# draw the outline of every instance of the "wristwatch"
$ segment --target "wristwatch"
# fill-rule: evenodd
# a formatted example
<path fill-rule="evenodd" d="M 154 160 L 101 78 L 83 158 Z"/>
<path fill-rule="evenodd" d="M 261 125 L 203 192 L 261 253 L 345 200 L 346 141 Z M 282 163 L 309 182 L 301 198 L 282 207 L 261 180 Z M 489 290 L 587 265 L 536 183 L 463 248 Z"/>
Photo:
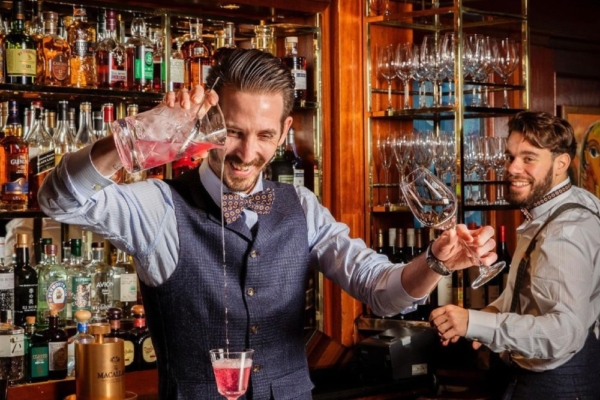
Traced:
<path fill-rule="evenodd" d="M 434 241 L 431 241 L 428 246 L 426 252 L 426 261 L 429 268 L 433 271 L 440 275 L 445 276 L 451 275 L 452 271 L 447 268 L 444 263 L 435 257 L 432 252 L 432 245 Z"/>

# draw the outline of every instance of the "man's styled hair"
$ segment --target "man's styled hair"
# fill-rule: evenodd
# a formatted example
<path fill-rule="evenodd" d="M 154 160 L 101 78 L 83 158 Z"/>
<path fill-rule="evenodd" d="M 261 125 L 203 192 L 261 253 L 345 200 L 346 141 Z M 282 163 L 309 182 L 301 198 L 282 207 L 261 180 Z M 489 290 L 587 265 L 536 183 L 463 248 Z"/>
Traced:
<path fill-rule="evenodd" d="M 577 146 L 573 129 L 570 123 L 566 120 L 545 112 L 521 111 L 512 118 L 508 124 L 509 136 L 511 132 L 518 132 L 523 134 L 526 140 L 536 147 L 542 149 L 547 149 L 556 155 L 567 153 L 573 161 L 576 154 Z"/>
<path fill-rule="evenodd" d="M 213 88 L 220 96 L 224 87 L 239 91 L 270 94 L 281 94 L 284 102 L 283 109 L 282 121 L 290 115 L 294 100 L 294 79 L 289 69 L 277 58 L 270 53 L 254 49 L 243 49 L 237 48 L 232 50 L 220 49 L 215 63 L 210 69 L 206 81 L 206 88 L 212 87 L 216 79 L 220 79 Z"/>

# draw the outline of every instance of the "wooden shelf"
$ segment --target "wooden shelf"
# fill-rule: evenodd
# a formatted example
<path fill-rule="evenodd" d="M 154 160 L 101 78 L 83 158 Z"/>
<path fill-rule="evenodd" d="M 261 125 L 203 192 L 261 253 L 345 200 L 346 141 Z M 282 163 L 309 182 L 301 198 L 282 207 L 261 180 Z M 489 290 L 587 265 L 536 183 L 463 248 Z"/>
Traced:
<path fill-rule="evenodd" d="M 8 388 L 8 399 L 13 400 L 61 400 L 68 396 L 76 393 L 75 378 L 68 378 L 63 380 L 13 386 Z M 156 369 L 152 370 L 133 372 L 125 374 L 126 390 L 134 393 L 138 395 L 137 400 L 158 400 L 158 374 Z"/>

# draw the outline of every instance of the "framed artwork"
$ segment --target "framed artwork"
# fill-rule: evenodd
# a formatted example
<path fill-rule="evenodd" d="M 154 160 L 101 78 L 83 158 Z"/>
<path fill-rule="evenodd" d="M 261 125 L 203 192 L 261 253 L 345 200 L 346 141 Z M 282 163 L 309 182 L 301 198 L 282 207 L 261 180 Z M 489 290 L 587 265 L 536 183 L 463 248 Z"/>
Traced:
<path fill-rule="evenodd" d="M 566 119 L 573 127 L 577 144 L 577 153 L 575 159 L 572 161 L 570 173 L 572 181 L 581 187 L 586 189 L 600 198 L 600 107 L 586 107 L 562 106 L 560 109 L 562 118 Z"/>

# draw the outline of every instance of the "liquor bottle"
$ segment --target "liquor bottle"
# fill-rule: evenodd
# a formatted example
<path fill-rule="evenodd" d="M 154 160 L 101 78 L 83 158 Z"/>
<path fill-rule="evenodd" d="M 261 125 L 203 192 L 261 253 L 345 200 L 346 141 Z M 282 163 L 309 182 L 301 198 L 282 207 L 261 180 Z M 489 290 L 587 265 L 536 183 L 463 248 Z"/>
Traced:
<path fill-rule="evenodd" d="M 5 253 L 5 238 L 0 236 L 0 311 L 9 311 L 12 319 L 12 316 L 14 308 L 14 268 L 11 264 L 5 265 L 4 261 Z"/>
<path fill-rule="evenodd" d="M 306 58 L 298 54 L 298 37 L 292 36 L 285 38 L 285 55 L 282 59 L 283 64 L 289 68 L 294 78 L 295 85 L 294 90 L 294 100 L 301 103 L 305 101 L 307 97 L 307 69 Z"/>
<path fill-rule="evenodd" d="M 70 83 L 69 68 L 69 64 L 71 56 L 71 48 L 67 41 L 60 37 L 57 33 L 58 14 L 55 12 L 43 12 L 44 34 L 41 40 L 41 50 L 42 60 L 41 67 L 42 75 L 38 81 L 43 84 L 51 86 L 68 86 Z"/>
<path fill-rule="evenodd" d="M 92 114 L 92 129 L 95 139 L 98 140 L 106 136 L 106 132 L 104 128 L 104 125 L 102 113 L 99 111 L 93 111 Z"/>
<path fill-rule="evenodd" d="M 136 91 L 153 91 L 153 79 L 154 75 L 153 70 L 153 50 L 154 46 L 150 39 L 146 36 L 146 22 L 139 16 L 134 18 L 131 24 L 131 36 L 127 41 L 125 45 L 127 54 L 126 63 L 127 61 L 127 85 L 128 89 Z"/>
<path fill-rule="evenodd" d="M 46 256 L 46 261 L 38 270 L 38 290 L 37 321 L 40 326 L 46 325 L 49 316 L 50 310 L 54 310 L 63 322 L 66 322 L 66 308 L 68 295 L 67 284 L 67 273 L 65 267 L 58 262 L 57 255 L 57 246 L 53 244 L 45 246 L 44 252 Z"/>
<path fill-rule="evenodd" d="M 198 85 L 206 83 L 206 77 L 211 65 L 211 61 L 209 49 L 202 40 L 202 31 L 203 25 L 198 18 L 194 22 L 190 22 L 190 26 L 189 39 L 183 43 L 182 47 L 185 63 L 185 87 L 191 90 Z"/>
<path fill-rule="evenodd" d="M 92 121 L 92 117 L 91 102 L 82 102 L 80 105 L 80 109 L 79 128 L 76 135 L 75 140 L 75 148 L 80 149 L 85 147 L 95 142 L 96 138 L 93 130 Z"/>
<path fill-rule="evenodd" d="M 507 287 L 508 277 L 512 260 L 511 254 L 508 249 L 506 242 L 506 227 L 502 225 L 500 228 L 500 233 L 499 237 L 500 239 L 499 243 L 497 247 L 498 261 L 505 261 L 506 265 L 499 275 L 501 275 L 501 292 Z"/>
<path fill-rule="evenodd" d="M 464 290 L 464 279 L 463 277 L 465 273 L 464 270 L 459 270 L 452 274 L 451 273 L 452 279 L 452 303 L 460 307 L 465 307 Z"/>
<path fill-rule="evenodd" d="M 51 310 L 48 320 L 48 328 L 44 331 L 44 335 L 48 343 L 48 378 L 52 380 L 64 379 L 67 375 L 68 365 L 68 335 L 65 330 L 59 327 L 59 318 L 57 310 Z"/>
<path fill-rule="evenodd" d="M 61 265 L 63 265 L 67 271 L 70 265 L 71 253 L 71 244 L 69 240 L 62 242 L 61 251 Z"/>
<path fill-rule="evenodd" d="M 66 311 L 64 320 L 67 326 L 71 326 L 73 321 L 72 304 L 72 300 L 71 291 L 69 283 L 69 279 L 71 267 L 71 244 L 70 240 L 62 241 L 61 252 L 61 259 L 60 263 L 63 267 L 65 269 L 67 278 L 66 283 L 66 293 L 67 295 L 65 309 Z"/>
<path fill-rule="evenodd" d="M 134 344 L 134 357 L 137 370 L 144 370 L 156 368 L 156 356 L 149 331 L 146 326 L 144 306 L 140 305 L 135 305 L 132 310 L 134 318 L 134 327 L 131 331 L 132 336 L 132 340 Z"/>
<path fill-rule="evenodd" d="M 413 228 L 407 228 L 406 231 L 406 241 L 405 254 L 407 261 L 411 260 L 418 254 L 415 241 L 416 240 L 415 235 L 415 229 Z"/>
<path fill-rule="evenodd" d="M 114 272 L 111 266 L 104 262 L 104 242 L 94 242 L 92 245 L 92 262 L 86 267 L 90 273 L 92 286 L 92 322 L 97 322 L 104 321 L 106 317 L 106 311 L 113 306 L 114 282 Z"/>
<path fill-rule="evenodd" d="M 73 13 L 73 23 L 67 28 L 67 40 L 71 47 L 71 57 L 70 61 L 71 79 L 71 86 L 83 88 L 95 88 L 97 80 L 96 76 L 97 72 L 94 50 L 96 43 L 96 31 L 95 24 L 88 23 L 86 9 L 81 6 L 74 6 Z"/>
<path fill-rule="evenodd" d="M 39 279 L 39 270 L 47 264 L 48 258 L 44 250 L 46 245 L 52 245 L 52 237 L 42 237 L 36 245 L 34 251 L 35 256 L 32 261 L 30 256 L 30 263 L 34 264 L 34 268 L 38 274 Z M 38 319 L 38 323 L 40 322 Z"/>
<path fill-rule="evenodd" d="M 116 88 L 121 89 L 126 88 L 127 82 L 127 53 L 124 45 L 117 40 L 117 24 L 116 13 L 112 10 L 106 10 L 106 34 L 104 39 L 98 42 L 96 51 L 97 79 L 97 86 L 100 88 L 107 88 L 111 89 Z"/>
<path fill-rule="evenodd" d="M 87 268 L 82 265 L 82 240 L 73 238 L 70 242 L 71 244 L 71 259 L 69 265 L 67 280 L 68 290 L 68 296 L 70 300 L 72 314 L 75 315 L 80 310 L 91 311 L 91 298 L 92 294 L 91 285 L 91 277 Z"/>
<path fill-rule="evenodd" d="M 164 92 L 166 87 L 166 76 L 164 54 L 164 37 L 161 31 L 157 29 L 152 34 L 152 41 L 154 46 L 153 51 L 153 91 L 160 93 Z"/>
<path fill-rule="evenodd" d="M 276 50 L 274 32 L 274 28 L 266 24 L 264 20 L 260 20 L 259 25 L 256 25 L 254 28 L 255 35 L 251 42 L 252 47 L 262 51 L 268 52 L 276 56 Z"/>
<path fill-rule="evenodd" d="M 121 330 L 121 324 L 122 310 L 117 307 L 112 307 L 107 310 L 107 316 L 111 329 L 110 333 L 105 335 L 105 337 L 121 338 L 124 342 L 124 361 L 126 372 L 131 372 L 136 370 L 135 357 L 135 348 L 132 335 L 129 331 Z"/>
<path fill-rule="evenodd" d="M 397 235 L 397 229 L 395 228 L 389 228 L 388 231 L 388 237 L 386 250 L 386 254 L 387 254 L 390 261 L 394 262 L 393 260 L 395 259 L 397 250 L 396 251 Z"/>
<path fill-rule="evenodd" d="M 0 323 L 0 353 L 2 360 L 2 365 L 3 393 L 2 398 L 6 399 L 6 386 L 8 380 L 8 385 L 13 385 L 17 383 L 22 383 L 23 379 L 24 358 L 25 354 L 24 341 L 25 331 L 23 326 L 16 326 L 8 320 L 8 312 L 5 310 L 0 313 L 0 319 L 3 323 Z"/>
<path fill-rule="evenodd" d="M 74 145 L 75 141 L 78 129 L 77 130 L 76 113 L 76 109 L 71 107 L 68 111 L 68 129 L 73 143 Z M 74 147 L 72 151 L 74 151 L 76 147 Z"/>
<path fill-rule="evenodd" d="M 13 0 L 11 30 L 4 40 L 5 53 L 6 59 L 6 83 L 30 85 L 34 83 L 37 73 L 37 55 L 35 41 L 25 31 L 25 17 L 24 2 L 21 0 Z"/>
<path fill-rule="evenodd" d="M 297 151 L 294 137 L 295 133 L 294 129 L 290 127 L 286 139 L 286 146 L 284 156 L 285 159 L 292 164 L 294 173 L 294 177 L 293 182 L 294 186 L 304 186 L 305 183 L 304 170 L 302 163 L 302 160 L 298 154 Z"/>
<path fill-rule="evenodd" d="M 94 336 L 88 333 L 88 324 L 91 317 L 90 311 L 86 310 L 79 310 L 75 313 L 74 317 L 77 324 L 77 333 L 71 337 L 68 338 L 67 345 L 67 352 L 68 356 L 67 365 L 67 376 L 75 376 L 75 365 L 76 361 L 75 356 L 75 342 L 85 339 L 94 339 Z"/>
<path fill-rule="evenodd" d="M 384 243 L 384 236 L 383 229 L 379 228 L 377 231 L 377 239 L 375 247 L 375 251 L 380 254 L 386 254 L 386 251 Z"/>
<path fill-rule="evenodd" d="M 436 295 L 437 302 L 436 306 L 440 307 L 445 305 L 452 304 L 452 296 L 453 290 L 452 279 L 452 275 L 443 276 L 438 283 L 436 288 L 437 296 Z"/>
<path fill-rule="evenodd" d="M 181 40 L 175 40 L 175 49 L 171 51 L 169 62 L 169 74 L 170 78 L 169 85 L 169 91 L 176 91 L 184 87 L 185 83 L 185 62 L 183 54 L 181 50 L 182 44 Z"/>
<path fill-rule="evenodd" d="M 119 307 L 122 311 L 122 318 L 126 321 L 132 321 L 133 319 L 131 308 L 137 303 L 138 279 L 135 266 L 130 260 L 127 254 L 121 250 L 117 250 L 117 255 L 116 262 L 113 267 L 114 273 L 114 293 L 113 302 L 115 307 Z"/>
<path fill-rule="evenodd" d="M 405 252 L 405 247 L 404 232 L 402 228 L 396 228 L 396 243 L 395 250 L 396 252 L 392 262 L 397 263 L 407 263 L 408 261 Z"/>
<path fill-rule="evenodd" d="M 4 137 L 0 142 L 4 155 L 4 160 L 0 160 L 3 164 L 1 168 L 3 176 L 0 176 L 0 183 L 2 183 L 2 196 L 0 200 L 0 211 L 23 211 L 27 210 L 28 204 L 28 176 L 29 160 L 27 143 L 21 138 L 22 128 L 19 118 L 19 113 L 18 106 L 16 101 L 9 101 L 9 115 L 6 126 L 3 133 Z"/>
<path fill-rule="evenodd" d="M 34 210 L 39 209 L 37 198 L 37 194 L 40 187 L 46 177 L 55 166 L 54 145 L 52 138 L 45 127 L 41 108 L 35 108 L 35 125 L 24 139 L 27 143 L 29 147 L 28 191 L 29 201 L 28 205 L 29 209 Z"/>
<path fill-rule="evenodd" d="M 52 138 L 54 136 L 56 129 L 56 120 L 57 116 L 55 111 L 51 111 L 47 109 L 45 110 L 44 111 L 44 124 L 46 129 Z"/>
<path fill-rule="evenodd" d="M 283 146 L 279 146 L 276 151 L 275 156 L 273 160 L 270 164 L 271 168 L 271 180 L 273 181 L 294 184 L 294 169 L 292 165 L 289 161 L 285 159 L 284 155 L 285 151 Z"/>
<path fill-rule="evenodd" d="M 422 253 L 426 250 L 426 246 L 424 246 L 423 239 L 423 231 L 421 228 L 417 228 L 414 230 L 415 234 L 415 256 L 416 256 Z"/>
<path fill-rule="evenodd" d="M 0 83 L 6 83 L 6 56 L 4 42 L 5 37 L 6 33 L 4 26 L 4 21 L 1 15 L 0 17 Z M 0 123 L 0 128 L 4 126 Z M 5 121 L 0 121 L 1 123 Z"/>
<path fill-rule="evenodd" d="M 13 317 L 15 325 L 24 326 L 27 316 L 31 316 L 35 317 L 37 312 L 37 300 L 38 280 L 36 272 L 29 264 L 29 239 L 27 234 L 17 234 L 16 250 L 15 281 L 15 292 L 14 313 Z"/>
<path fill-rule="evenodd" d="M 69 132 L 69 123 L 67 118 L 68 106 L 68 101 L 59 101 L 58 108 L 58 124 L 55 135 L 53 137 L 55 156 L 55 165 L 58 165 L 64 155 L 72 151 L 74 147 L 74 143 Z"/>
<path fill-rule="evenodd" d="M 43 382 L 48 380 L 48 342 L 43 334 L 36 330 L 35 317 L 33 316 L 26 317 L 25 334 L 25 341 L 24 345 L 25 349 L 25 368 L 24 378 L 26 383 L 34 383 Z"/>
<path fill-rule="evenodd" d="M 222 31 L 222 39 L 217 42 L 214 47 L 215 50 L 212 56 L 212 65 L 219 63 L 220 58 L 225 54 L 231 51 L 236 48 L 235 41 L 235 25 L 231 22 L 226 22 Z"/>
<path fill-rule="evenodd" d="M 106 9 L 102 8 L 98 11 L 97 16 L 96 28 L 97 34 L 97 42 L 99 42 L 103 40 L 107 37 L 107 13 Z"/>
<path fill-rule="evenodd" d="M 463 270 L 464 284 L 464 296 L 465 308 L 468 308 L 477 310 L 481 309 L 485 307 L 485 290 L 483 286 L 477 289 L 472 288 L 471 284 L 476 278 L 479 273 L 478 268 L 471 268 Z"/>

